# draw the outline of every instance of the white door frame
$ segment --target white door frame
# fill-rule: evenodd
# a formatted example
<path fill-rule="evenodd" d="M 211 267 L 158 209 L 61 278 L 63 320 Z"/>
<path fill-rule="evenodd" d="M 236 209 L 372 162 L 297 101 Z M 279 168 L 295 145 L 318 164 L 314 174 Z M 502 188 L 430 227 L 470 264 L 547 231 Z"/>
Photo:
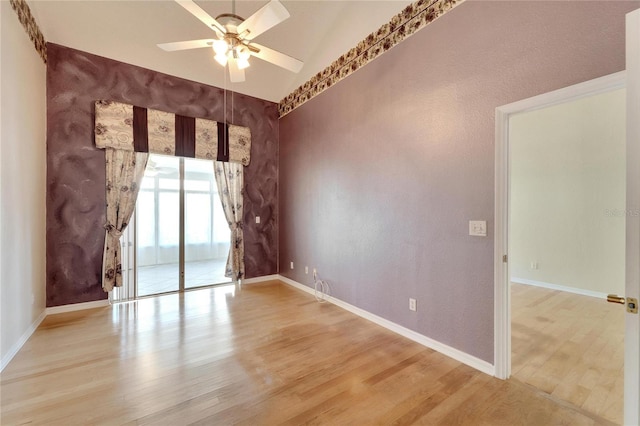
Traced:
<path fill-rule="evenodd" d="M 628 115 L 636 108 L 634 117 L 640 117 L 640 96 L 636 95 L 636 103 L 632 102 L 633 94 L 629 92 L 629 84 L 633 92 L 633 84 L 626 78 L 634 68 L 628 64 L 627 70 L 571 86 L 496 108 L 495 193 L 494 264 L 495 286 L 495 335 L 494 356 L 495 376 L 505 380 L 511 376 L 511 306 L 509 262 L 504 260 L 504 256 L 508 255 L 509 197 L 510 192 L 509 171 L 509 117 L 513 114 L 531 111 L 626 87 L 627 91 Z M 640 373 L 638 355 L 638 347 L 640 339 L 640 322 L 638 315 L 626 314 L 625 331 L 625 424 L 638 424 L 638 401 L 640 393 Z M 629 212 L 637 212 L 640 204 L 640 134 L 640 120 L 627 120 L 627 208 Z M 626 296 L 638 297 L 640 286 L 640 219 L 637 215 L 629 214 L 627 218 L 626 269 Z M 638 27 L 634 40 L 640 40 L 640 12 L 636 18 Z M 636 68 L 635 74 L 640 76 L 640 54 L 638 54 Z M 636 78 L 636 94 L 640 88 L 640 81 Z M 636 42 L 640 52 L 640 42 Z"/>
<path fill-rule="evenodd" d="M 640 8 L 626 15 L 626 59 L 627 81 L 627 197 L 626 206 L 627 210 L 626 221 L 626 296 L 640 299 Z M 625 365 L 624 396 L 624 424 L 631 425 L 640 425 L 640 315 L 627 313 L 625 323 Z"/>
<path fill-rule="evenodd" d="M 508 247 L 509 205 L 510 184 L 509 179 L 509 117 L 513 114 L 527 112 L 618 89 L 624 88 L 626 83 L 625 70 L 617 73 L 574 85 L 496 108 L 495 195 L 494 260 L 495 292 L 494 296 L 495 304 L 495 337 L 494 354 L 495 376 L 502 379 L 507 379 L 511 373 L 511 313 L 509 261 L 504 262 L 503 257 L 509 253 Z"/>

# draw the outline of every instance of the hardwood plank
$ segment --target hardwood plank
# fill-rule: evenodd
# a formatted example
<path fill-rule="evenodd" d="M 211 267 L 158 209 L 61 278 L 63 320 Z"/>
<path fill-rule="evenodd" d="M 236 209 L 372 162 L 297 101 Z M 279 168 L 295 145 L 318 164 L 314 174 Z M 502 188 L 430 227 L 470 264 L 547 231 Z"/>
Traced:
<path fill-rule="evenodd" d="M 362 425 L 385 424 L 542 424 L 608 424 L 604 420 L 576 408 L 541 396 L 537 391 L 514 382 L 495 379 L 330 304 L 318 304 L 312 296 L 276 281 L 242 287 L 226 286 L 152 298 L 92 310 L 48 316 L 0 377 L 0 424 L 5 425 L 185 425 L 238 424 L 242 425 L 301 424 Z M 588 370 L 576 370 L 573 375 L 587 388 L 595 381 Z M 604 404 L 607 413 L 616 410 L 614 401 L 595 393 L 591 401 Z M 602 347 L 596 355 L 617 356 Z M 604 390 L 616 385 L 615 381 L 602 385 Z M 535 302 L 536 307 L 544 302 L 544 296 Z"/>
<path fill-rule="evenodd" d="M 596 298 L 525 285 L 512 284 L 512 372 L 514 378 L 596 415 L 618 424 L 622 423 L 624 351 L 624 309 Z"/>

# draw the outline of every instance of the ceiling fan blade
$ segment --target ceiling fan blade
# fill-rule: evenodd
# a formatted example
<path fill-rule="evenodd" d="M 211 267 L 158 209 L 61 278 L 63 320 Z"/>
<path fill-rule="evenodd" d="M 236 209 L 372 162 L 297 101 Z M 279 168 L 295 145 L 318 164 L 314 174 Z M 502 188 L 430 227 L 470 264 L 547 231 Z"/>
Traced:
<path fill-rule="evenodd" d="M 211 29 L 215 30 L 218 34 L 223 35 L 226 33 L 226 29 L 217 20 L 212 17 L 195 3 L 191 0 L 175 0 L 176 2 L 192 14 Z"/>
<path fill-rule="evenodd" d="M 238 67 L 237 60 L 233 58 L 228 60 L 228 65 L 230 76 L 230 80 L 232 83 L 243 82 L 245 81 L 245 70 Z"/>
<path fill-rule="evenodd" d="M 295 73 L 299 72 L 304 64 L 302 61 L 277 51 L 255 43 L 251 43 L 251 46 L 259 49 L 259 52 L 250 51 L 251 55 L 286 69 Z"/>
<path fill-rule="evenodd" d="M 277 0 L 271 0 L 269 3 L 260 9 L 240 24 L 237 28 L 238 34 L 241 34 L 247 30 L 249 30 L 249 34 L 244 37 L 245 39 L 250 40 L 254 38 L 278 24 L 287 19 L 290 15 L 286 8 Z"/>
<path fill-rule="evenodd" d="M 157 46 L 166 51 L 174 51 L 192 49 L 198 48 L 211 47 L 214 40 L 212 39 L 202 39 L 200 40 L 194 40 L 178 42 L 167 43 L 157 44 Z"/>

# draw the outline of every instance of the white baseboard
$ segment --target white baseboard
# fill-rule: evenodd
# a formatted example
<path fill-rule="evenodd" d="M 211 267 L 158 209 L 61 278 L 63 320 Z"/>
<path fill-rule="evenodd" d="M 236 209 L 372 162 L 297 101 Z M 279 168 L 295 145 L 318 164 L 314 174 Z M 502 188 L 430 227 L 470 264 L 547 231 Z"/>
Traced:
<path fill-rule="evenodd" d="M 280 275 L 276 274 L 272 274 L 274 275 L 269 275 L 241 280 L 241 285 L 250 284 L 254 284 L 263 282 L 268 281 L 277 280 L 281 279 Z"/>
<path fill-rule="evenodd" d="M 495 376 L 495 369 L 493 365 L 485 361 L 435 340 L 376 315 L 331 296 L 327 296 L 326 300 L 331 303 L 398 334 L 465 364 L 491 376 Z M 314 289 L 304 285 L 286 277 L 279 275 L 278 279 L 291 286 L 314 295 Z"/>
<path fill-rule="evenodd" d="M 45 318 L 49 315 L 61 313 L 108 306 L 110 304 L 108 300 L 102 300 L 98 301 L 88 302 L 46 308 L 24 333 L 18 341 L 14 344 L 6 355 L 2 359 L 0 365 L 0 372 L 4 370 L 4 369 L 23 346 L 35 331 Z"/>
<path fill-rule="evenodd" d="M 18 341 L 13 344 L 8 353 L 3 356 L 0 365 L 0 372 L 4 370 L 4 369 L 27 341 L 35 331 L 47 315 L 44 309 L 38 317 L 23 334 Z"/>
<path fill-rule="evenodd" d="M 495 372 L 494 366 L 485 361 L 416 332 L 331 296 L 327 296 L 326 300 L 335 305 L 407 338 L 485 373 L 493 376 Z M 102 300 L 90 302 L 80 303 L 47 308 L 25 333 L 2 360 L 0 371 L 7 365 L 24 344 L 46 316 L 55 314 L 109 306 L 109 300 Z M 291 286 L 313 295 L 314 289 L 278 274 L 265 276 L 242 280 L 241 284 L 254 284 L 274 280 L 279 280 Z"/>
<path fill-rule="evenodd" d="M 607 299 L 607 294 L 599 292 L 583 289 L 565 286 L 549 283 L 539 281 L 513 277 L 510 282 L 521 284 L 539 287 L 582 295 L 603 299 Z"/>
<path fill-rule="evenodd" d="M 51 315 L 56 314 L 76 311 L 97 308 L 111 305 L 108 299 L 103 300 L 79 303 L 46 308 L 46 315 Z"/>

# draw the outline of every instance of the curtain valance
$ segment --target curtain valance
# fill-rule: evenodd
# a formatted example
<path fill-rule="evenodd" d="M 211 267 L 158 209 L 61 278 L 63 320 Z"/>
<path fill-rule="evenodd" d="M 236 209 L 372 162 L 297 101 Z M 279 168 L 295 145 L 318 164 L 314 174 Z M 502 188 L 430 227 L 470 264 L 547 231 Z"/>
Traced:
<path fill-rule="evenodd" d="M 205 119 L 189 117 L 112 101 L 99 100 L 95 102 L 95 141 L 98 148 L 111 148 L 121 150 L 162 154 L 240 163 L 246 166 L 250 163 L 251 133 L 249 128 L 221 123 Z"/>

